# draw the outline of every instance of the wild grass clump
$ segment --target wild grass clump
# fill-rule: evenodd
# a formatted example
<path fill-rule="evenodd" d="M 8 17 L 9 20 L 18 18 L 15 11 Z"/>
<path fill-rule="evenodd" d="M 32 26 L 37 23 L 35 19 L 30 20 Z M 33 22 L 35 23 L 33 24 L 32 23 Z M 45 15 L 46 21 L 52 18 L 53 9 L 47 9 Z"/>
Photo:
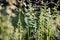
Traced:
<path fill-rule="evenodd" d="M 45 2 L 44 0 L 40 1 L 39 2 L 41 4 L 38 4 L 38 2 L 39 1 L 35 1 L 34 0 L 35 4 L 32 3 L 34 2 L 30 0 L 26 1 L 27 0 L 22 0 L 17 2 L 19 2 L 18 5 L 19 3 L 19 8 L 17 8 L 17 11 L 16 9 L 14 10 L 8 9 L 10 8 L 6 8 L 4 9 L 1 5 L 0 8 L 0 40 L 60 40 L 59 38 L 60 36 L 59 37 L 60 33 L 60 20 L 59 22 L 60 16 L 60 11 L 58 9 L 60 1 L 59 1 L 56 3 L 55 4 L 52 0 L 51 2 L 47 1 Z M 16 13 L 11 12 L 14 11 L 15 12 L 16 11 Z M 4 10 L 6 11 L 1 11 Z"/>

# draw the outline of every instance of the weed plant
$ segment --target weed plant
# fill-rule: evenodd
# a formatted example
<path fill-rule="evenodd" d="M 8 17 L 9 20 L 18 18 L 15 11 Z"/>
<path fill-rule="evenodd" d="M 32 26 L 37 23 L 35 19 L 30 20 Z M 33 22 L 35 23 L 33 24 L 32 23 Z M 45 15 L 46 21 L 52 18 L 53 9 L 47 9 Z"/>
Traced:
<path fill-rule="evenodd" d="M 40 1 L 41 3 L 40 5 L 36 5 L 36 4 L 33 5 L 31 2 L 32 2 L 31 0 L 28 0 L 29 3 L 27 4 L 25 3 L 26 0 L 21 0 L 21 1 L 19 1 L 20 4 L 19 4 L 20 5 L 19 8 L 18 7 L 17 14 L 13 13 L 10 10 L 7 11 L 7 9 L 6 9 L 6 13 L 1 12 L 1 10 L 4 10 L 2 9 L 4 7 L 0 6 L 0 40 L 60 40 L 59 38 L 60 37 L 59 34 L 60 34 L 60 29 L 59 28 L 60 27 L 60 23 L 59 23 L 60 21 L 59 20 L 60 19 L 60 11 L 58 10 L 58 8 L 60 4 L 60 1 L 57 2 L 57 3 L 55 3 L 51 1 L 51 2 L 48 2 L 46 1 L 45 3 L 44 1 Z M 14 21 L 14 24 L 16 24 L 17 26 L 14 26 L 12 21 Z M 53 7 L 51 6 L 53 3 L 55 6 Z M 16 23 L 15 23 L 15 20 L 17 20 Z M 15 20 L 12 19 L 15 18 Z M 49 6 L 50 3 L 50 6 Z M 7 14 L 5 15 L 5 14 Z M 14 16 L 14 15 L 16 15 Z M 9 12 L 8 11 L 9 11 Z"/>

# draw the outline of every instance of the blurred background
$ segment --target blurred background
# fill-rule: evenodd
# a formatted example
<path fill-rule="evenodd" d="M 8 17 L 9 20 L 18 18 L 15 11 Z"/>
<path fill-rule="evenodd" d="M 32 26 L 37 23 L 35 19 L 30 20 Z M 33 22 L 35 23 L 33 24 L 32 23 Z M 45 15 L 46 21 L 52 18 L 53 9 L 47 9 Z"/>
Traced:
<path fill-rule="evenodd" d="M 60 0 L 0 0 L 0 40 L 60 40 Z"/>

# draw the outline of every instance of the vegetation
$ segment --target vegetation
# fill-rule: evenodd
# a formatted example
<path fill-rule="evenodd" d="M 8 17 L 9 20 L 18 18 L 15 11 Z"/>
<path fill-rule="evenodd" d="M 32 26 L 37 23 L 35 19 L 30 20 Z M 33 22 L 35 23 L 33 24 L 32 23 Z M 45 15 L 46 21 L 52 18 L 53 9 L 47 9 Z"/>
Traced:
<path fill-rule="evenodd" d="M 19 0 L 21 1 L 17 0 L 18 3 L 17 4 L 15 0 L 11 3 L 10 2 L 6 0 L 7 3 L 9 3 L 9 5 L 3 3 L 5 2 L 0 1 L 1 2 L 0 7 L 0 40 L 60 40 L 60 8 L 59 10 L 60 6 L 60 0 L 55 1 L 57 0 L 53 1 L 55 0 L 51 1 L 53 0 L 48 1 L 48 0 L 47 1 L 41 0 L 37 1 L 37 0 L 34 1 L 30 0 Z M 13 2 L 14 4 L 15 5 L 12 4 Z"/>

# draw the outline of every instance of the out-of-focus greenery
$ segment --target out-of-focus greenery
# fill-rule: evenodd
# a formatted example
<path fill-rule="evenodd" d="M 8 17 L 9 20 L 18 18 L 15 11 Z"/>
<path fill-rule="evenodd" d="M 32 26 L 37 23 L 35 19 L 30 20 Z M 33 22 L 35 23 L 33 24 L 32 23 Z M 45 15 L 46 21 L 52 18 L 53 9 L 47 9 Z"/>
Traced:
<path fill-rule="evenodd" d="M 60 9 L 59 11 L 60 4 L 60 0 L 57 1 L 56 3 L 51 0 L 50 2 L 46 1 L 47 2 L 42 1 L 44 0 L 40 1 L 37 2 L 40 2 L 40 5 L 34 4 L 30 2 L 33 2 L 30 0 L 27 1 L 29 2 L 25 3 L 26 0 L 22 0 L 17 2 L 21 3 L 17 5 L 19 5 L 19 8 L 15 7 L 15 5 L 12 5 L 12 2 L 9 6 L 3 7 L 0 3 L 0 40 L 60 40 Z M 37 0 L 36 2 L 35 2 L 36 4 Z"/>

